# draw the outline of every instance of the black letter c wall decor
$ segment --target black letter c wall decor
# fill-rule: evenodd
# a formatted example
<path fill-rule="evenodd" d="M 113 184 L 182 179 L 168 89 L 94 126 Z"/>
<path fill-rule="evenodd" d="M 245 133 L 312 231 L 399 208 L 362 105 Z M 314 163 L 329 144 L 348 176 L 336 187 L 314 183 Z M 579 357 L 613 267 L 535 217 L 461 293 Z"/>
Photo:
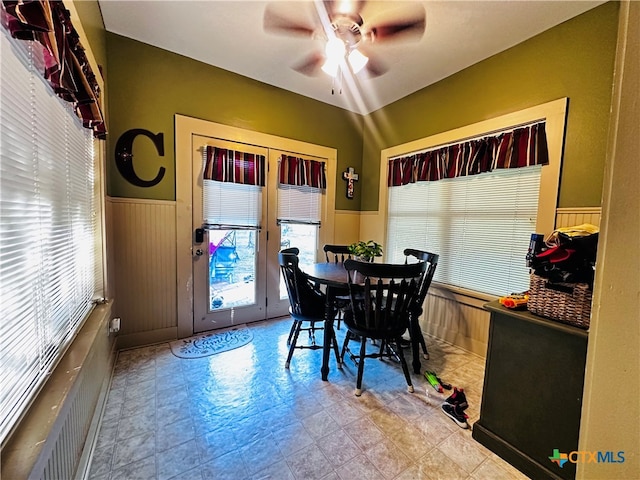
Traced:
<path fill-rule="evenodd" d="M 154 134 L 148 130 L 140 129 L 132 129 L 123 133 L 117 141 L 115 149 L 116 165 L 121 175 L 129 182 L 134 185 L 141 187 L 151 187 L 157 185 L 163 178 L 166 170 L 165 167 L 160 167 L 157 176 L 152 180 L 144 180 L 136 175 L 133 165 L 133 140 L 139 135 L 144 135 L 152 140 L 159 155 L 164 157 L 164 152 L 163 133 Z"/>

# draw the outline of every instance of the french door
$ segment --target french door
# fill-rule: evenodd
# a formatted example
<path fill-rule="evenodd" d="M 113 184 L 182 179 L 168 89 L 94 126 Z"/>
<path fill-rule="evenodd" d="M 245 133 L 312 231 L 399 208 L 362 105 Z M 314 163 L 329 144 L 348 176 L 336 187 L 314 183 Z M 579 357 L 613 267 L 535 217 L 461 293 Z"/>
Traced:
<path fill-rule="evenodd" d="M 277 199 L 278 192 L 277 177 L 278 160 L 283 152 L 261 146 L 203 136 L 194 135 L 192 145 L 192 173 L 193 293 L 194 333 L 218 329 L 240 324 L 286 315 L 289 303 L 280 275 L 277 254 L 282 247 L 295 246 L 300 249 L 302 261 L 315 262 L 319 248 L 318 225 L 291 224 L 278 222 Z M 207 180 L 203 180 L 204 161 L 204 149 L 208 146 L 265 156 L 268 173 L 265 187 L 253 186 Z M 210 210 L 221 198 L 226 204 L 255 210 L 257 222 L 254 226 L 238 226 L 230 214 L 228 221 L 212 223 Z"/>

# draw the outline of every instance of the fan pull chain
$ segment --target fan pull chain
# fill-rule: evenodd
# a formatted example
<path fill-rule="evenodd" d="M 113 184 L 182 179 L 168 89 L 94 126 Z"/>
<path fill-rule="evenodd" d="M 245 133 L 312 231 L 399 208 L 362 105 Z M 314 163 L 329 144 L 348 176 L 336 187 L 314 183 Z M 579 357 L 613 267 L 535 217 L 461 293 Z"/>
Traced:
<path fill-rule="evenodd" d="M 341 69 L 339 69 L 336 76 L 332 78 L 332 95 L 334 95 L 336 89 L 338 90 L 338 94 L 341 95 L 342 93 L 342 82 L 343 78 Z"/>

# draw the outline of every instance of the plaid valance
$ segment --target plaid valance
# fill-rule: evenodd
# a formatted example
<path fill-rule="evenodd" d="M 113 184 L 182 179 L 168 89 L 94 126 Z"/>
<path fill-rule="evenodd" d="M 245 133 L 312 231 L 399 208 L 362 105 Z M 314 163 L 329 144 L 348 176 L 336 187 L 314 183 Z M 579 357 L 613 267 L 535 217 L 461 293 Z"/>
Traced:
<path fill-rule="evenodd" d="M 306 185 L 317 188 L 326 189 L 326 183 L 325 166 L 324 162 L 311 160 L 286 155 L 282 154 L 279 164 L 279 184 L 297 185 L 299 186 Z"/>
<path fill-rule="evenodd" d="M 96 138 L 104 138 L 106 134 L 106 127 L 99 103 L 100 89 L 76 30 L 72 24 L 70 14 L 61 1 L 31 0 L 3 0 L 0 10 L 0 22 L 10 33 L 13 38 L 38 42 L 43 52 L 45 65 L 43 74 L 57 95 L 64 100 L 73 104 L 77 115 L 82 121 L 84 127 L 92 130 Z"/>
<path fill-rule="evenodd" d="M 203 176 L 204 180 L 210 180 L 250 185 L 265 186 L 265 156 L 248 153 L 209 146 L 207 146 L 205 152 L 205 164 Z"/>
<path fill-rule="evenodd" d="M 442 147 L 408 156 L 390 160 L 388 167 L 388 186 L 400 186 L 419 181 L 432 181 L 478 174 L 502 168 L 517 168 L 536 165 L 545 165 L 549 163 L 545 126 L 544 121 L 535 124 L 494 135 Z"/>

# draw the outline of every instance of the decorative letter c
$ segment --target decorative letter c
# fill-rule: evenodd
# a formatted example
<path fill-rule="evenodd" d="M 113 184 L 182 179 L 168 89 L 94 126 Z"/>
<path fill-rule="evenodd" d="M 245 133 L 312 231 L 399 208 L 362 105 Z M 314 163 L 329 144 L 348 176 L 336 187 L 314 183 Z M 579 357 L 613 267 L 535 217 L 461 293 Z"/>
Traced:
<path fill-rule="evenodd" d="M 164 157 L 163 133 L 154 134 L 148 130 L 140 129 L 132 129 L 123 133 L 117 141 L 115 149 L 116 165 L 121 175 L 129 182 L 134 185 L 141 187 L 151 187 L 156 185 L 163 179 L 166 169 L 160 166 L 157 176 L 152 180 L 144 180 L 137 176 L 133 167 L 133 142 L 136 136 L 143 135 L 151 139 L 153 142 L 159 155 Z"/>

